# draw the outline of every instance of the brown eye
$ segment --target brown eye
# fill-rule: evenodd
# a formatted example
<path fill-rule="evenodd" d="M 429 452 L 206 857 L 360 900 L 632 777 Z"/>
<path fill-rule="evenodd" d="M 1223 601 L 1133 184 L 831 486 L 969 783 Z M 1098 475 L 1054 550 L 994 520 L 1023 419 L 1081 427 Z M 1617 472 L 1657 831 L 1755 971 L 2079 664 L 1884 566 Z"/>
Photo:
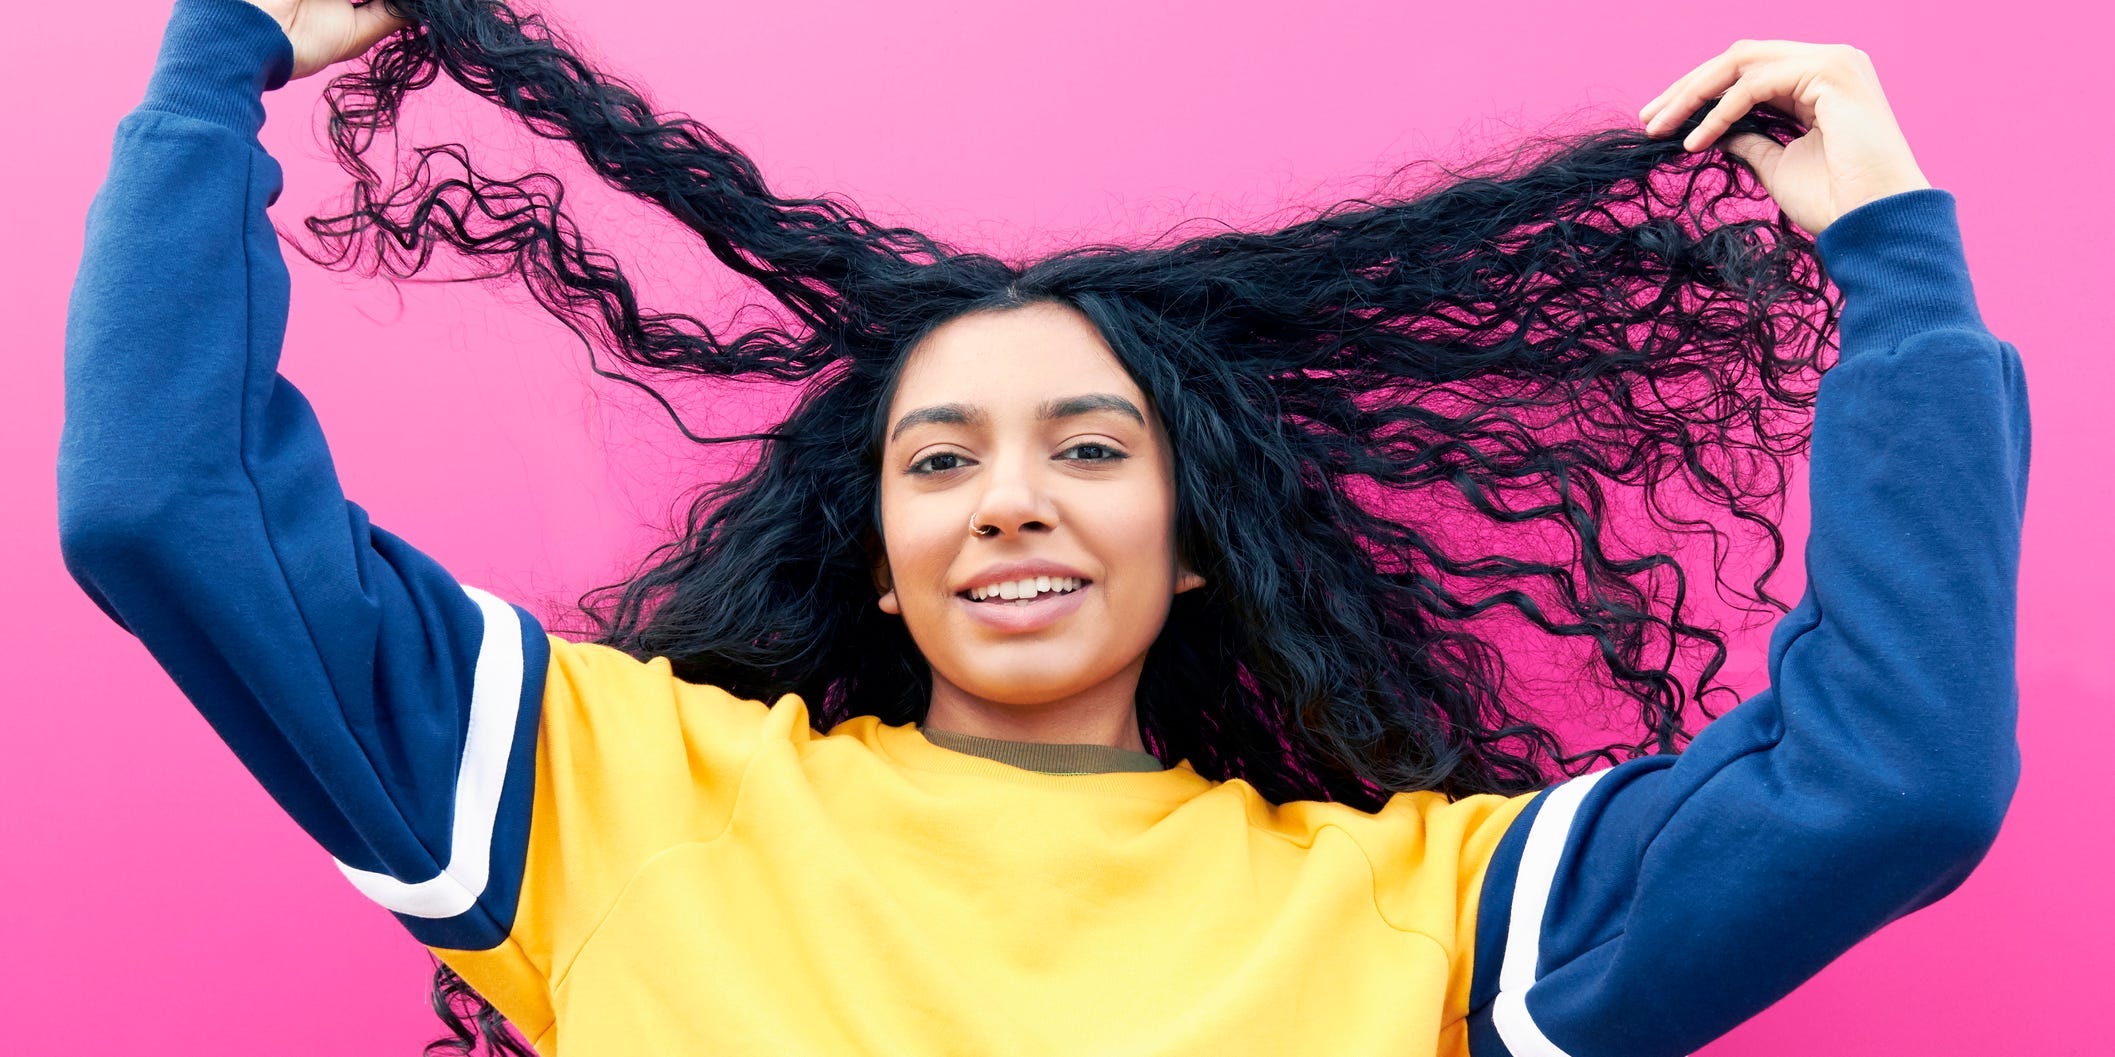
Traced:
<path fill-rule="evenodd" d="M 938 460 L 955 460 L 959 461 L 961 457 L 956 453 L 942 452 L 930 455 L 912 463 L 906 472 L 915 475 L 922 475 L 943 472 L 950 469 L 959 468 L 955 465 L 932 465 Z"/>
<path fill-rule="evenodd" d="M 1070 461 L 1112 462 L 1130 458 L 1127 454 L 1117 450 L 1111 446 L 1098 443 L 1089 442 L 1076 445 L 1066 450 L 1065 454 L 1084 453 L 1081 457 Z"/>

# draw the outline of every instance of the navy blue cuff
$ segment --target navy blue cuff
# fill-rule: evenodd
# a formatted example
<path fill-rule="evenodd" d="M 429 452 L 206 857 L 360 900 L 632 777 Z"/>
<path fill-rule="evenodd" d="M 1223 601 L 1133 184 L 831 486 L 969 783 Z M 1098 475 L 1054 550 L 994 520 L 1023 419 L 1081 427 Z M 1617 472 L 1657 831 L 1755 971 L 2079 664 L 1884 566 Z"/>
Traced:
<path fill-rule="evenodd" d="M 1853 208 L 1825 228 L 1815 241 L 1826 274 L 1845 295 L 1839 324 L 1842 359 L 1886 353 L 1913 334 L 1949 327 L 1988 330 L 1976 306 L 1958 223 L 1955 196 L 1940 188 L 1921 188 L 1886 196 Z"/>
<path fill-rule="evenodd" d="M 261 93 L 283 86 L 291 77 L 293 62 L 292 44 L 276 20 L 248 0 L 176 0 L 141 107 L 199 118 L 225 126 L 254 139 L 266 121 Z"/>

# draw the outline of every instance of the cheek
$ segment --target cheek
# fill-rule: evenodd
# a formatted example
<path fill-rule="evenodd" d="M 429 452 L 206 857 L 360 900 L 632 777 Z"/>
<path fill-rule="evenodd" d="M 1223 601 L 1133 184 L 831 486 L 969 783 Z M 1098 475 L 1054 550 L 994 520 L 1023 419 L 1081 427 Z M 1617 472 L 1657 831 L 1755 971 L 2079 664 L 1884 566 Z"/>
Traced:
<path fill-rule="evenodd" d="M 917 502 L 915 497 L 891 497 L 884 492 L 882 523 L 888 561 L 901 597 L 922 596 L 940 588 L 953 557 L 954 533 L 948 531 L 944 511 L 933 509 L 934 504 Z M 967 515 L 960 532 L 966 536 Z"/>
<path fill-rule="evenodd" d="M 1111 535 L 1118 535 L 1139 554 L 1151 553 L 1158 556 L 1173 539 L 1173 498 L 1168 489 L 1142 484 L 1117 503 L 1111 503 L 1105 515 L 1097 520 L 1107 523 Z M 1165 545 L 1156 550 L 1154 544 Z"/>
<path fill-rule="evenodd" d="M 1113 559 L 1131 567 L 1148 567 L 1163 561 L 1170 538 L 1166 516 L 1147 502 L 1127 509 L 1121 515 L 1107 518 L 1104 531 Z"/>
<path fill-rule="evenodd" d="M 1118 577 L 1125 609 L 1153 610 L 1162 602 L 1172 583 L 1174 556 L 1171 509 L 1166 495 L 1156 490 L 1142 488 L 1118 501 L 1105 502 L 1091 517 L 1091 546 L 1098 559 Z"/>

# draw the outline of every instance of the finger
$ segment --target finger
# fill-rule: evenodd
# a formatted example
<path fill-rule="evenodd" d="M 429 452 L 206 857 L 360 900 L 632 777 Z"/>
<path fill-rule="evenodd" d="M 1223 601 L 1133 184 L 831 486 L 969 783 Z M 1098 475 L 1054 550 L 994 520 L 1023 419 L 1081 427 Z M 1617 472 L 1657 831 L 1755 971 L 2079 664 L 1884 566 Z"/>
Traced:
<path fill-rule="evenodd" d="M 390 14 L 381 0 L 371 0 L 353 8 L 353 34 L 355 49 L 354 54 L 363 54 L 379 40 L 412 24 L 410 19 L 397 17 Z"/>
<path fill-rule="evenodd" d="M 1753 133 L 1744 133 L 1727 139 L 1723 149 L 1745 164 L 1760 180 L 1767 189 L 1772 186 L 1777 165 L 1786 148 L 1768 137 Z"/>
<path fill-rule="evenodd" d="M 1720 95 L 1739 78 L 1739 69 L 1730 59 L 1702 70 L 1684 81 L 1653 120 L 1649 127 L 1658 132 L 1669 131 L 1681 125 L 1705 102 Z"/>
<path fill-rule="evenodd" d="M 1728 127 L 1747 113 L 1754 105 L 1756 91 L 1751 81 L 1744 80 L 1729 87 L 1697 127 L 1686 136 L 1683 142 L 1684 149 L 1693 152 L 1705 149 Z"/>
<path fill-rule="evenodd" d="M 1688 86 L 1696 79 L 1709 71 L 1712 67 L 1728 60 L 1728 53 L 1722 53 L 1707 60 L 1679 78 L 1657 96 L 1641 112 L 1641 118 L 1648 126 L 1659 123 L 1660 113 L 1687 93 Z"/>
<path fill-rule="evenodd" d="M 1684 140 L 1684 148 L 1695 151 L 1707 148 L 1715 138 L 1759 104 L 1766 104 L 1793 116 L 1804 124 L 1812 124 L 1811 107 L 1800 99 L 1801 84 L 1811 75 L 1811 63 L 1795 53 L 1777 60 L 1752 63 L 1714 108 Z"/>
<path fill-rule="evenodd" d="M 1675 86 L 1663 110 L 1648 122 L 1649 131 L 1678 126 L 1706 101 L 1721 96 L 1731 86 L 1749 75 L 1750 71 L 1779 58 L 1787 45 L 1796 46 L 1796 42 L 1741 40 L 1699 67 Z"/>

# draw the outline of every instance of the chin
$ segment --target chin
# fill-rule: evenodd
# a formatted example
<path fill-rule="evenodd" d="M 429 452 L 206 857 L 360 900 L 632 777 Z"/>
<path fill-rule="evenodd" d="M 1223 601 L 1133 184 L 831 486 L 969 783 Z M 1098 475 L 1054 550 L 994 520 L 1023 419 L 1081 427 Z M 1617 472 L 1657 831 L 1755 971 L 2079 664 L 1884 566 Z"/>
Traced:
<path fill-rule="evenodd" d="M 979 699 L 1011 705 L 1037 705 L 1059 700 L 1083 692 L 1116 675 L 1117 671 L 1098 672 L 1083 665 L 1058 662 L 1037 663 L 1035 658 L 1005 655 L 1017 651 L 992 651 L 998 655 L 985 664 L 972 664 L 956 678 L 950 679 L 960 690 Z M 1076 656 L 1097 656 L 1092 652 L 1065 650 Z"/>

